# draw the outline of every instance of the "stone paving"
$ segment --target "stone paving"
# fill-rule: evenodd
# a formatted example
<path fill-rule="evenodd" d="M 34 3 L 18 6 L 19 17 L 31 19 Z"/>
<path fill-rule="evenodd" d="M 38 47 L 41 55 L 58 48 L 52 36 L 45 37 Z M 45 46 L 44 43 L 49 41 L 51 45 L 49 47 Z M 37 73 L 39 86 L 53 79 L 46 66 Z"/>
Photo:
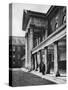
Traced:
<path fill-rule="evenodd" d="M 54 82 L 58 84 L 64 84 L 68 81 L 67 80 L 66 74 L 61 74 L 61 76 L 57 77 L 55 77 L 55 75 L 53 73 L 44 75 L 41 75 L 43 74 L 38 72 L 38 71 L 33 71 L 29 72 L 40 77 Z M 22 68 L 23 71 L 28 72 L 28 70 L 24 68 Z"/>
<path fill-rule="evenodd" d="M 44 85 L 57 84 L 55 82 L 45 79 L 41 77 L 30 72 L 26 72 L 29 70 L 25 70 L 25 71 L 22 69 L 14 69 L 16 70 L 12 70 L 12 85 L 13 87 L 20 86 L 27 86 L 40 85 Z"/>

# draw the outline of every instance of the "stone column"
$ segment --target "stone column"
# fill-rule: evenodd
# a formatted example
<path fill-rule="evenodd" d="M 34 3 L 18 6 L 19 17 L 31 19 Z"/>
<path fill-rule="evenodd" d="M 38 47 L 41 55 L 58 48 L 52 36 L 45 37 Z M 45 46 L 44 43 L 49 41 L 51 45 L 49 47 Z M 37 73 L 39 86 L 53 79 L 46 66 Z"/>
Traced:
<path fill-rule="evenodd" d="M 35 69 L 37 72 L 38 68 L 38 64 L 37 57 L 37 53 L 35 53 Z"/>
<path fill-rule="evenodd" d="M 60 76 L 58 66 L 58 42 L 55 42 L 54 45 L 54 70 L 55 76 Z"/>
<path fill-rule="evenodd" d="M 40 36 L 39 38 L 39 45 L 40 43 Z"/>
<path fill-rule="evenodd" d="M 40 52 L 38 50 L 37 54 L 37 58 L 38 66 L 38 71 L 39 71 L 40 59 Z"/>
<path fill-rule="evenodd" d="M 25 40 L 25 66 L 27 69 L 28 65 L 28 33 L 26 33 Z"/>
<path fill-rule="evenodd" d="M 37 56 L 38 66 L 38 71 L 40 71 L 40 59 L 41 61 L 40 56 L 40 51 L 37 52 Z"/>
<path fill-rule="evenodd" d="M 38 37 L 38 46 L 39 44 L 39 35 Z"/>
<path fill-rule="evenodd" d="M 27 37 L 25 37 L 25 67 L 27 67 Z"/>
<path fill-rule="evenodd" d="M 34 58 L 35 66 L 35 71 L 36 69 L 36 54 L 34 54 Z"/>
<path fill-rule="evenodd" d="M 41 67 L 42 59 L 42 55 L 41 50 L 39 51 L 40 55 L 40 66 L 39 64 L 40 71 L 41 73 Z"/>
<path fill-rule="evenodd" d="M 37 52 L 37 63 L 39 66 L 39 52 Z M 38 69 L 37 68 L 37 70 L 38 70 Z"/>
<path fill-rule="evenodd" d="M 32 54 L 31 51 L 33 47 L 33 31 L 30 27 L 29 30 L 29 40 L 28 38 L 29 44 L 28 43 L 29 47 L 29 52 L 28 50 L 29 54 L 28 52 L 29 56 L 28 55 L 29 58 L 29 69 L 31 69 L 31 61 L 32 63 L 31 59 L 32 55 L 31 57 Z"/>
<path fill-rule="evenodd" d="M 37 47 L 38 45 L 38 38 L 36 39 L 37 43 Z"/>
<path fill-rule="evenodd" d="M 34 53 L 33 56 L 33 71 L 35 68 L 35 62 Z"/>
<path fill-rule="evenodd" d="M 48 30 L 46 28 L 45 33 L 45 40 L 47 38 L 48 34 Z"/>
<path fill-rule="evenodd" d="M 45 56 L 44 57 L 45 69 L 45 75 L 47 72 L 47 47 L 45 47 L 44 50 Z"/>

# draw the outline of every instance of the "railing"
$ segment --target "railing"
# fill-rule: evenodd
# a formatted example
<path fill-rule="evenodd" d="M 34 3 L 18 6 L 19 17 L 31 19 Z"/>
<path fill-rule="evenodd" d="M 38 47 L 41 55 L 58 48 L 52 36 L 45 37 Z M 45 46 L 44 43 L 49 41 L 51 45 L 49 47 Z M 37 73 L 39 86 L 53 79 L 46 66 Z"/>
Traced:
<path fill-rule="evenodd" d="M 32 54 L 47 46 L 51 44 L 57 40 L 58 40 L 65 36 L 66 34 L 66 23 L 61 26 L 54 32 L 48 36 L 45 40 L 40 43 L 39 45 L 32 49 Z"/>

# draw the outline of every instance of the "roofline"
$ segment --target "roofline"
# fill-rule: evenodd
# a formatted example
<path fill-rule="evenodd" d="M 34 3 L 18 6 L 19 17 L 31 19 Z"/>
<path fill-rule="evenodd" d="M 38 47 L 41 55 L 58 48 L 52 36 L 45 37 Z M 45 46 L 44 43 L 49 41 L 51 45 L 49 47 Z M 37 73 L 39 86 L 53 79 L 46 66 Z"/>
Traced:
<path fill-rule="evenodd" d="M 28 10 L 26 11 L 30 13 L 30 16 L 34 17 L 32 16 L 36 17 L 39 17 L 44 18 L 46 14 L 44 13 L 34 11 Z M 43 15 L 43 16 L 42 17 L 42 15 Z"/>
<path fill-rule="evenodd" d="M 28 21 L 31 15 L 31 17 L 38 17 L 39 19 L 40 17 L 44 19 L 46 19 L 50 15 L 50 13 L 52 13 L 52 11 L 54 11 L 55 9 L 58 8 L 59 6 L 56 6 L 56 5 L 51 5 L 51 7 L 49 8 L 49 10 L 47 11 L 46 15 L 45 13 L 35 12 L 35 11 L 26 10 L 28 14 L 29 17 L 27 21 L 27 23 L 25 22 L 25 13 L 23 13 L 24 16 L 23 16 L 23 24 L 22 24 L 22 30 L 24 30 L 24 32 L 28 23 Z M 61 6 L 62 8 L 63 6 Z M 26 25 L 24 23 L 26 23 Z M 25 11 L 25 10 L 24 11 Z M 25 25 L 25 26 L 24 25 Z"/>
<path fill-rule="evenodd" d="M 48 9 L 47 13 L 35 12 L 37 11 L 25 10 L 23 12 L 23 17 L 22 24 L 23 22 L 22 26 L 22 30 L 26 31 L 25 30 L 26 28 L 24 27 L 27 27 L 23 25 L 25 25 L 24 23 L 26 23 L 27 26 L 28 23 L 28 21 L 31 15 L 31 17 L 34 17 L 39 18 L 46 19 L 48 14 L 50 13 L 54 6 L 50 6 L 49 11 Z M 25 17 L 26 12 L 29 14 L 27 15 L 29 18 L 28 17 L 27 24 L 25 21 L 25 19 L 26 15 Z"/>
<path fill-rule="evenodd" d="M 28 21 L 30 17 L 42 18 L 42 19 L 46 18 L 46 14 L 44 13 L 42 13 L 34 11 L 28 10 L 24 10 L 23 13 L 23 18 L 22 22 L 23 20 L 22 24 L 23 22 L 22 26 L 23 24 L 22 29 L 23 30 L 25 31 L 25 28 L 24 23 L 25 23 L 28 24 Z M 27 20 L 28 18 L 27 23 L 25 22 L 25 18 L 28 17 Z M 27 11 L 27 15 L 26 13 Z"/>
<path fill-rule="evenodd" d="M 25 36 L 8 36 L 13 38 L 14 37 L 21 38 L 25 38 Z"/>

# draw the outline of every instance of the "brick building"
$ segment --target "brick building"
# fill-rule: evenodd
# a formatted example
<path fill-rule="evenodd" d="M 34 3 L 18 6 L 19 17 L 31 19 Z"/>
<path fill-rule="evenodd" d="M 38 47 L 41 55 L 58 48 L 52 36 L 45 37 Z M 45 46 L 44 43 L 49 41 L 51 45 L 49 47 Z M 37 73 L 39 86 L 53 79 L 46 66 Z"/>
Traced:
<path fill-rule="evenodd" d="M 25 66 L 24 65 L 24 61 L 25 63 L 24 59 L 21 59 L 24 57 L 25 53 L 25 38 L 23 37 L 10 36 L 9 39 L 9 67 L 12 68 L 17 68 Z"/>
<path fill-rule="evenodd" d="M 26 10 L 24 10 L 23 19 L 23 30 L 27 31 L 26 32 L 25 39 L 26 37 L 26 42 L 25 42 L 26 44 L 25 59 L 26 57 L 25 62 L 25 67 L 29 68 L 27 69 L 35 70 L 39 70 L 39 72 L 41 68 L 38 66 L 43 62 L 45 65 L 45 74 L 53 72 L 51 73 L 53 73 L 57 76 L 61 75 L 62 72 L 66 73 L 66 7 L 64 6 L 51 6 L 49 10 L 48 9 L 47 13 L 42 13 Z"/>

